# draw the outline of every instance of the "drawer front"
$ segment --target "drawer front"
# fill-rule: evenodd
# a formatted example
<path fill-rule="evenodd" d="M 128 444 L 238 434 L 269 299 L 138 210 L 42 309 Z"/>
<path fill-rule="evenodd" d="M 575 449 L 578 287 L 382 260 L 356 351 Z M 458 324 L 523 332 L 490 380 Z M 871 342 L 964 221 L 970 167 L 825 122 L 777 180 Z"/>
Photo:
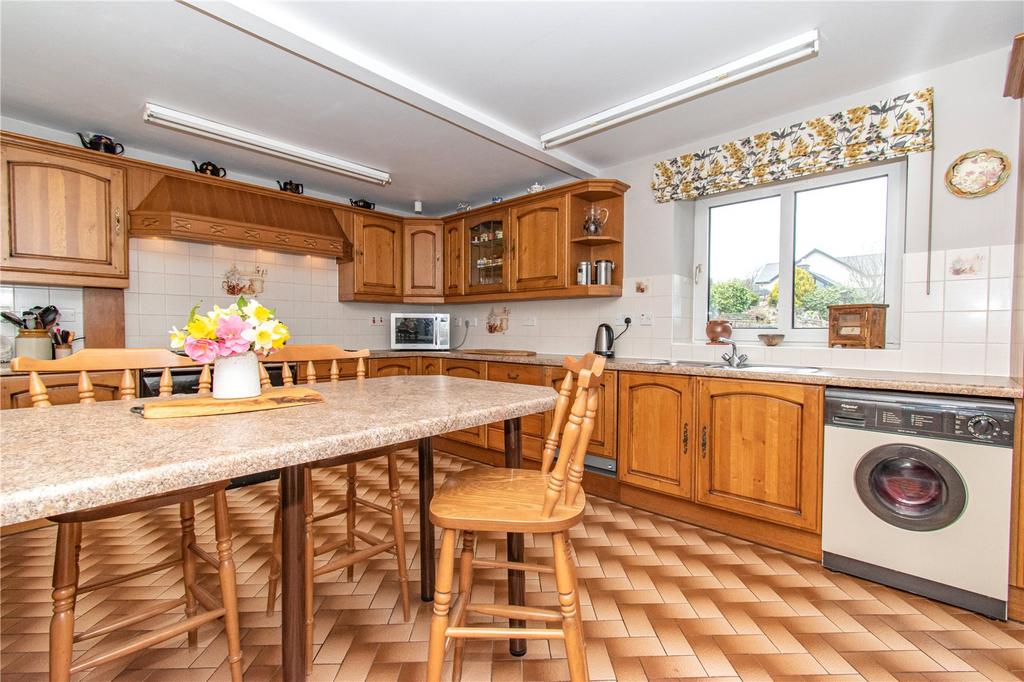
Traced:
<path fill-rule="evenodd" d="M 533 365 L 513 363 L 489 362 L 487 366 L 487 380 L 533 385 L 544 385 L 544 367 L 539 365 Z"/>
<path fill-rule="evenodd" d="M 541 461 L 543 449 L 544 439 L 525 434 L 525 419 L 524 417 L 524 430 L 521 436 L 521 445 L 523 458 L 535 461 Z M 503 428 L 493 428 L 493 424 L 487 431 L 487 448 L 495 451 L 504 452 L 504 432 Z"/>
<path fill-rule="evenodd" d="M 370 359 L 368 377 L 403 376 L 416 375 L 419 368 L 418 358 L 414 357 L 400 357 L 398 358 L 380 358 Z"/>
<path fill-rule="evenodd" d="M 357 376 L 358 359 L 344 359 L 338 361 L 339 380 L 345 380 L 355 379 Z M 314 368 L 316 383 L 329 383 L 331 378 L 330 375 L 331 361 L 314 361 Z M 296 375 L 295 379 L 296 383 L 306 383 L 307 377 L 307 363 L 303 362 L 298 362 Z"/>

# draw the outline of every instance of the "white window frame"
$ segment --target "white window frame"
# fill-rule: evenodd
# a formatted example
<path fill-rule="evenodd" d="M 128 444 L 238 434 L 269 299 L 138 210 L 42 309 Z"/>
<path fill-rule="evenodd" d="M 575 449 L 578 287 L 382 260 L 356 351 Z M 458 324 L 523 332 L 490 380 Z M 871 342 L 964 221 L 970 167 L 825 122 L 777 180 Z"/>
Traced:
<path fill-rule="evenodd" d="M 787 341 L 807 345 L 827 346 L 828 329 L 793 329 L 793 302 L 792 298 L 795 234 L 795 203 L 798 192 L 887 176 L 886 237 L 884 293 L 887 305 L 887 345 L 898 345 L 901 315 L 902 267 L 906 227 L 906 159 L 894 161 L 837 171 L 764 187 L 721 194 L 695 202 L 694 281 L 692 305 L 693 341 L 700 344 L 707 341 L 705 329 L 708 318 L 709 280 L 708 276 L 710 212 L 712 208 L 776 196 L 780 197 L 780 229 L 778 327 L 774 329 L 733 329 L 732 339 L 739 342 L 757 342 L 757 335 L 764 333 L 784 333 Z"/>

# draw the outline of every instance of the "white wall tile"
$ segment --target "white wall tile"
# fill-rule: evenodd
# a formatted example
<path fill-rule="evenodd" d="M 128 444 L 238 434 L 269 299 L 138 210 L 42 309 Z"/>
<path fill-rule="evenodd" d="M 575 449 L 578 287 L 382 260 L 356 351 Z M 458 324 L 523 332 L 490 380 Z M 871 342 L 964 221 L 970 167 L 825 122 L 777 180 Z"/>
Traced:
<path fill-rule="evenodd" d="M 994 278 L 1011 277 L 1013 273 L 1013 245 L 997 245 L 990 247 L 990 254 L 989 277 Z"/>
<path fill-rule="evenodd" d="M 933 342 L 942 340 L 942 333 L 943 312 L 904 312 L 901 336 L 902 341 L 917 342 Z"/>
<path fill-rule="evenodd" d="M 946 343 L 961 343 L 968 342 L 985 343 L 987 331 L 987 312 L 958 312 L 945 312 L 943 319 L 943 331 L 942 340 Z"/>
<path fill-rule="evenodd" d="M 961 279 L 945 282 L 945 289 L 944 310 L 949 311 L 971 311 L 986 310 L 988 302 L 988 281 L 984 279 Z"/>
<path fill-rule="evenodd" d="M 947 343 L 942 345 L 942 360 L 941 371 L 945 373 L 982 375 L 985 373 L 986 347 L 985 343 Z"/>
<path fill-rule="evenodd" d="M 946 252 L 946 262 L 945 277 L 947 281 L 959 279 L 984 279 L 988 277 L 989 265 L 989 246 L 950 250 Z"/>
<path fill-rule="evenodd" d="M 1010 372 L 1010 360 L 1011 356 L 1009 344 L 987 344 L 986 349 L 985 374 L 992 376 L 1008 376 Z"/>
<path fill-rule="evenodd" d="M 903 310 L 907 312 L 923 312 L 942 311 L 944 303 L 944 286 L 942 282 L 933 282 L 930 293 L 926 293 L 926 283 L 905 283 L 903 291 Z"/>
<path fill-rule="evenodd" d="M 1004 278 L 989 279 L 989 287 L 988 310 L 1010 310 L 1012 303 L 1012 279 L 1008 277 Z"/>
<path fill-rule="evenodd" d="M 991 311 L 988 313 L 987 336 L 987 342 L 991 344 L 1004 344 L 1009 343 L 1011 336 L 1011 311 Z"/>

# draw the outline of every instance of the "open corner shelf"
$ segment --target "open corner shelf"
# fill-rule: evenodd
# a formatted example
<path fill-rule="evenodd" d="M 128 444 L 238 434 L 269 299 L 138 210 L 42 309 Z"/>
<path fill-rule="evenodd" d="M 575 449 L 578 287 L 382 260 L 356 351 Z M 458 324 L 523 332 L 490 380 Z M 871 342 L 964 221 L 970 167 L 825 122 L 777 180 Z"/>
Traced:
<path fill-rule="evenodd" d="M 582 235 L 584 236 L 573 237 L 570 242 L 588 246 L 595 246 L 615 244 L 621 244 L 623 239 L 608 235 Z"/>

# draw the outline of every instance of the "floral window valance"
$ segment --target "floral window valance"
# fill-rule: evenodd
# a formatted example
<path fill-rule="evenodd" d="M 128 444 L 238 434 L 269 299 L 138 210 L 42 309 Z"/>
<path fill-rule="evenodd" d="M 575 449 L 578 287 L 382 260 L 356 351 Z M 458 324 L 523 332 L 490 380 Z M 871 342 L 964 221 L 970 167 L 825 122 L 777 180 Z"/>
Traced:
<path fill-rule="evenodd" d="M 927 88 L 868 105 L 851 108 L 826 117 L 820 117 L 656 163 L 652 184 L 655 199 L 660 203 L 693 199 L 750 186 L 765 184 L 930 150 L 933 146 L 933 89 Z"/>

